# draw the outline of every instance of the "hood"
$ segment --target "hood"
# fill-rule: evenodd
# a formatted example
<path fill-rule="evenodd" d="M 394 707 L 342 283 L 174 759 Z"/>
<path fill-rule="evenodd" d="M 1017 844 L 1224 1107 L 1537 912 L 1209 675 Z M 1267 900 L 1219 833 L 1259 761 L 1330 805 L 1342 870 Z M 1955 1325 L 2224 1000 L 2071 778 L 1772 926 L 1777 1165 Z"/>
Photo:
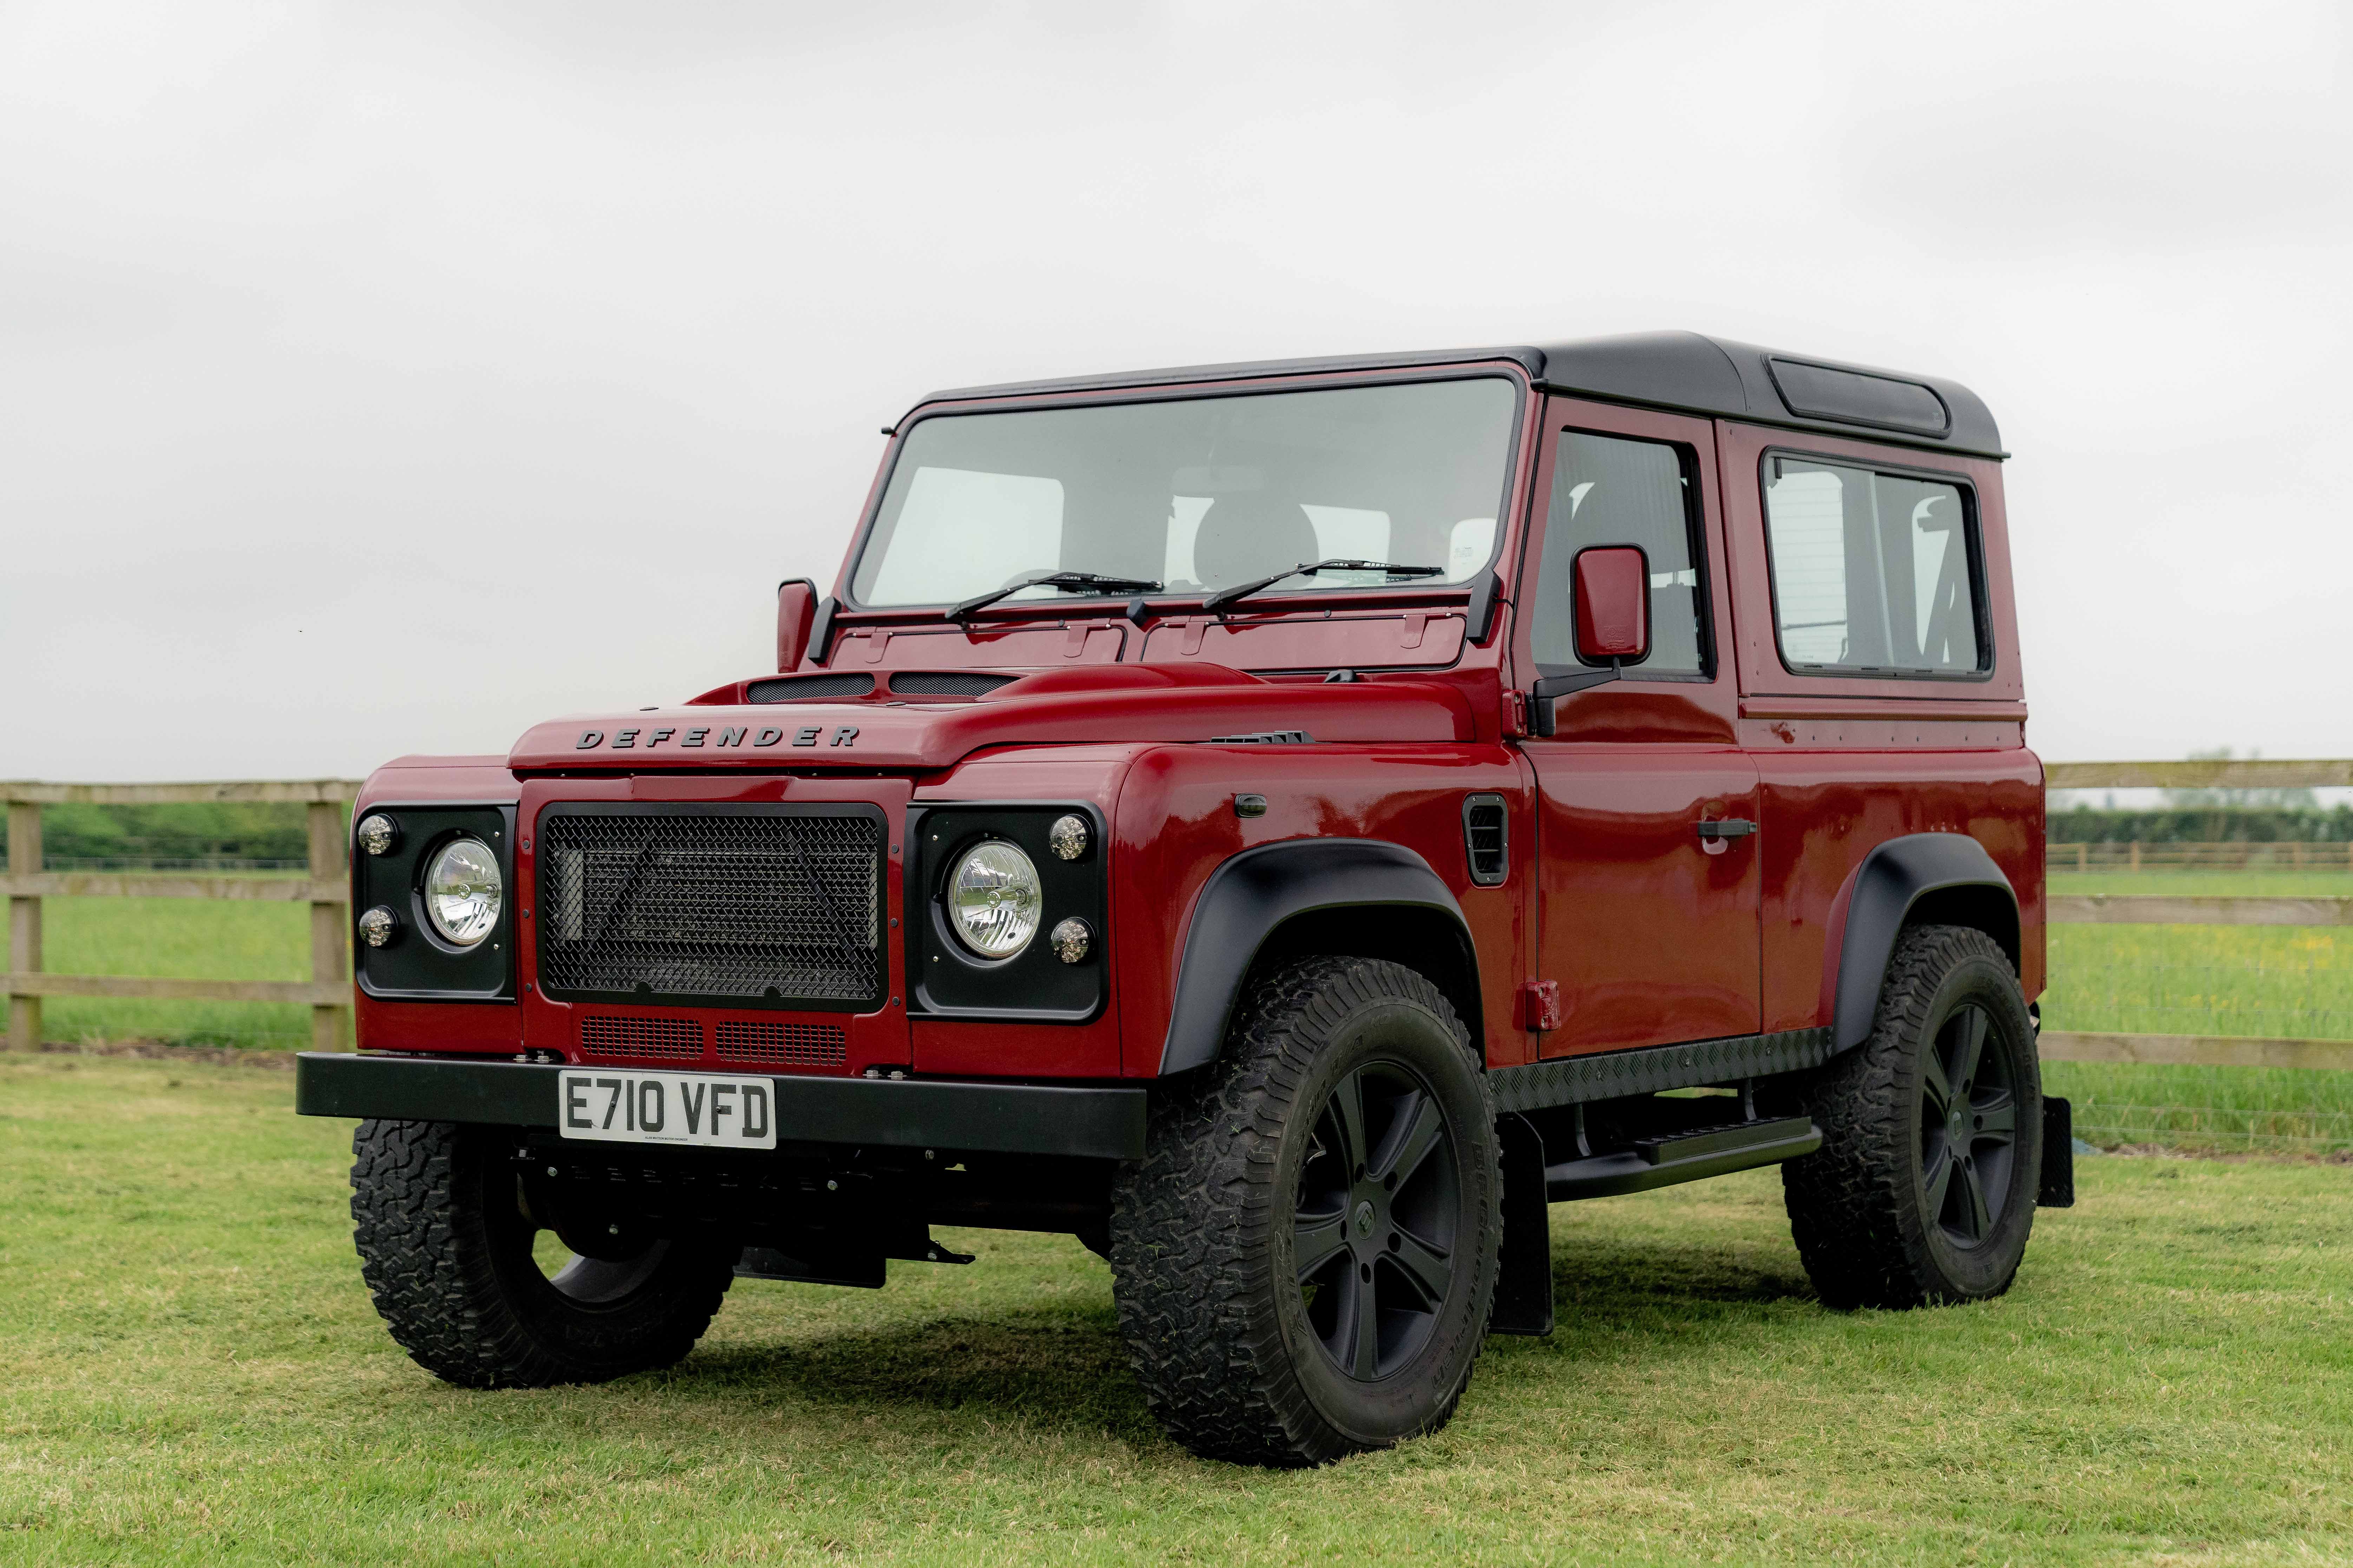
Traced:
<path fill-rule="evenodd" d="M 816 767 L 923 770 L 949 767 L 983 749 L 1018 744 L 1190 742 L 1291 739 L 1356 742 L 1451 742 L 1472 739 L 1472 710 L 1462 692 L 1447 683 L 1387 679 L 1344 684 L 1276 683 L 1219 667 L 1166 668 L 1142 665 L 1055 670 L 1022 677 L 977 700 L 934 703 L 865 700 L 692 704 L 617 713 L 575 715 L 534 726 L 517 742 L 507 761 L 517 771 L 605 769 L 638 773 L 669 769 L 768 771 Z"/>

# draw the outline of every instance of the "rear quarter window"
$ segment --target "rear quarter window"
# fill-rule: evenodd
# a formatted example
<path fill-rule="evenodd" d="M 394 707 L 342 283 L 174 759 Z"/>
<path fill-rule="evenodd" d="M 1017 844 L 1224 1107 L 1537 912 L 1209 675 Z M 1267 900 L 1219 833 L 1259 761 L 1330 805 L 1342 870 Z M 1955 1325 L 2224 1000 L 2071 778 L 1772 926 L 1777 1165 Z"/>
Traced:
<path fill-rule="evenodd" d="M 1992 653 L 1984 607 L 1982 558 L 1973 495 L 1966 485 L 1951 479 L 1783 454 L 1768 454 L 1763 463 L 1766 522 L 1778 644 L 1784 666 L 1799 674 L 1969 678 L 1990 671 Z"/>

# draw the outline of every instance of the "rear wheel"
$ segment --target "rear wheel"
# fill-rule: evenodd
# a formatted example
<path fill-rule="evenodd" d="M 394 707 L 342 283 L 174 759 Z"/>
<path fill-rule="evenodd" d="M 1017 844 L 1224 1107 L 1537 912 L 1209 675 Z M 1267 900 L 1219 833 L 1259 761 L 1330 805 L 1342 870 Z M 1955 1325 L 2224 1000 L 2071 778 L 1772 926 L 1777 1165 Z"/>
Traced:
<path fill-rule="evenodd" d="M 481 1389 L 602 1382 L 681 1360 L 704 1331 L 732 1281 L 735 1249 L 707 1240 L 621 1237 L 611 1232 L 545 1245 L 512 1166 L 498 1156 L 512 1145 L 493 1131 L 448 1123 L 369 1120 L 355 1131 L 352 1206 L 364 1275 L 395 1339 L 424 1368 L 452 1383 Z"/>
<path fill-rule="evenodd" d="M 1205 1457 L 1276 1465 L 1317 1464 L 1432 1430 L 1449 1419 L 1466 1385 L 1483 1335 L 1497 1267 L 1501 1184 L 1492 1100 L 1461 1025 L 1442 995 L 1422 976 L 1391 963 L 1321 957 L 1290 965 L 1257 988 L 1222 1061 L 1155 1110 L 1145 1158 L 1124 1177 L 1113 1203 L 1112 1257 L 1121 1326 L 1148 1402 L 1174 1437 Z"/>
<path fill-rule="evenodd" d="M 1838 1307 L 1907 1307 L 2000 1295 L 2012 1282 L 2031 1232 L 2040 1176 L 2041 1090 L 2032 1026 L 2010 959 L 1988 935 L 1968 927 L 1921 926 L 1905 931 L 1891 960 L 1871 1037 L 1824 1070 L 1810 1089 L 1811 1112 L 1825 1136 L 1819 1152 L 1783 1165 L 1786 1201 L 1800 1255 L 1826 1302 Z"/>

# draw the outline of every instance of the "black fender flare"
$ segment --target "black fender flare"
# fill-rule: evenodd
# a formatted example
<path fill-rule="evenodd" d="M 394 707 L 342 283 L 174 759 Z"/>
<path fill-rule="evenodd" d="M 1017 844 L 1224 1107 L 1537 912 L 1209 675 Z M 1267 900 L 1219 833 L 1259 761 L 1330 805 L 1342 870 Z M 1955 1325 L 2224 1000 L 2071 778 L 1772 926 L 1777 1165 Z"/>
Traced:
<path fill-rule="evenodd" d="M 1904 927 L 1916 919 L 1931 917 L 1987 929 L 2017 964 L 2020 955 L 2020 913 L 2014 887 L 1981 844 L 1963 833 L 1932 832 L 1904 836 L 1883 842 L 1866 856 L 1841 897 L 1847 910 L 1836 958 L 1832 1052 L 1842 1052 L 1861 1044 L 1870 1034 L 1887 966 Z"/>
<path fill-rule="evenodd" d="M 1303 838 L 1281 841 L 1240 851 L 1219 865 L 1201 888 L 1188 926 L 1159 1069 L 1164 1077 L 1206 1065 L 1217 1058 L 1240 998 L 1241 987 L 1269 939 L 1288 921 L 1319 911 L 1388 906 L 1425 910 L 1452 932 L 1461 950 L 1451 957 L 1468 972 L 1471 1010 L 1465 1018 L 1475 1045 L 1482 1039 L 1482 1021 L 1477 1015 L 1477 951 L 1455 896 L 1421 856 L 1396 843 L 1371 839 Z"/>

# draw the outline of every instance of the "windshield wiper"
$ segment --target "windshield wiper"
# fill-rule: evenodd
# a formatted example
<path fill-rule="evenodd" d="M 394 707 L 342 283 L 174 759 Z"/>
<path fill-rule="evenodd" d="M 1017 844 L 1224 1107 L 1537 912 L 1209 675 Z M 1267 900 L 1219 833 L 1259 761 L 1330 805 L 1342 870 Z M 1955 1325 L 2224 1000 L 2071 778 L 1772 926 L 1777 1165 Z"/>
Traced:
<path fill-rule="evenodd" d="M 952 621 L 960 621 L 1015 593 L 1032 586 L 1050 586 L 1064 592 L 1151 593 L 1161 591 L 1163 584 L 1157 581 L 1073 571 L 1060 571 L 1030 574 L 999 588 L 967 599 L 950 607 L 945 616 Z"/>
<path fill-rule="evenodd" d="M 1403 565 L 1357 559 L 1335 558 L 1311 563 L 1303 563 L 1290 570 L 1251 582 L 1223 589 L 1205 598 L 1202 607 L 1207 614 L 1220 614 L 1228 606 L 1297 574 L 1311 575 L 1330 570 L 1380 571 L 1393 577 L 1416 577 L 1442 575 L 1446 568 L 1434 566 Z"/>

